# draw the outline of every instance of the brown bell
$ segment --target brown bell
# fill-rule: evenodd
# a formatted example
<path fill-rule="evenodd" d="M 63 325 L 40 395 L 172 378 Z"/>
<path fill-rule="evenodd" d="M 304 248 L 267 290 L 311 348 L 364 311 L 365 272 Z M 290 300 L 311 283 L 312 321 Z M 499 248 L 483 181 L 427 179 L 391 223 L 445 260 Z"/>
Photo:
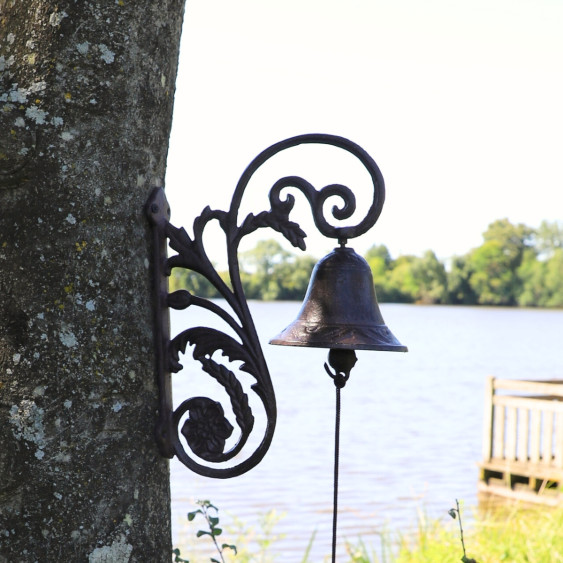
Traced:
<path fill-rule="evenodd" d="M 351 248 L 339 247 L 319 261 L 314 268 L 303 304 L 296 320 L 270 341 L 270 344 L 338 349 L 391 351 L 406 352 L 408 347 L 402 345 L 385 325 L 377 303 L 371 270 L 366 261 Z"/>

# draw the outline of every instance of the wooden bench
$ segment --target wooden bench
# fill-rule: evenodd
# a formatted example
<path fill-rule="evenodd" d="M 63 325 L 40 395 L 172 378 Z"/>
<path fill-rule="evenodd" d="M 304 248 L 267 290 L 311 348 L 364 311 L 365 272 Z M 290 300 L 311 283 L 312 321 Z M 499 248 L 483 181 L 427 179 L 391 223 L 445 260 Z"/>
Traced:
<path fill-rule="evenodd" d="M 481 497 L 493 495 L 528 502 L 555 505 L 563 501 L 563 380 L 538 381 L 524 380 L 506 380 L 489 377 L 486 384 L 484 412 L 483 461 L 479 464 L 480 470 L 478 489 Z"/>

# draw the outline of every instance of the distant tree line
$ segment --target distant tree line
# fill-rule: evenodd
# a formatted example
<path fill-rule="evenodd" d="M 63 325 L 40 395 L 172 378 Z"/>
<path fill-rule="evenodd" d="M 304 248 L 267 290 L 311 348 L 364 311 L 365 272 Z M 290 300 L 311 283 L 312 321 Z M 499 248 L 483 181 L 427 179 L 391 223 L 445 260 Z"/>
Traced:
<path fill-rule="evenodd" d="M 317 261 L 314 257 L 304 254 L 297 255 L 284 249 L 276 240 L 260 240 L 254 248 L 239 255 L 239 259 L 241 267 L 241 281 L 247 298 L 262 300 L 302 300 L 305 294 L 312 270 Z M 209 298 L 220 297 L 216 289 L 202 276 L 192 271 L 180 269 L 174 269 L 170 279 L 170 291 L 185 289 L 196 295 Z M 222 279 L 229 285 L 229 277 L 228 272 L 219 272 Z"/>
<path fill-rule="evenodd" d="M 446 264 L 438 259 L 433 251 L 427 250 L 422 257 L 404 255 L 393 259 L 385 245 L 372 246 L 364 256 L 371 268 L 379 302 L 513 306 L 563 307 L 563 224 L 543 222 L 537 230 L 522 224 L 512 224 L 507 218 L 492 222 L 483 234 L 483 243 L 462 256 L 455 256 Z M 286 250 L 275 240 L 258 241 L 255 248 L 240 255 L 241 267 L 241 279 L 248 299 L 297 300 L 303 299 L 316 258 L 306 255 L 297 255 Z M 218 297 L 216 290 L 197 273 L 174 269 L 171 279 L 171 289 L 185 288 L 202 297 Z M 223 279 L 229 279 L 226 272 Z"/>

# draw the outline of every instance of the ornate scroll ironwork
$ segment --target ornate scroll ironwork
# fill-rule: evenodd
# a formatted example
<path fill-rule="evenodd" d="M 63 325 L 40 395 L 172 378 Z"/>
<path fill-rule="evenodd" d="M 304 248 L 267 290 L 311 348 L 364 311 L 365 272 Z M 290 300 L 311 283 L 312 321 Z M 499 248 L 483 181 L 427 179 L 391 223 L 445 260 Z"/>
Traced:
<path fill-rule="evenodd" d="M 344 138 L 325 134 L 309 134 L 291 138 L 273 145 L 258 155 L 245 170 L 237 185 L 228 211 L 212 210 L 207 206 L 193 223 L 193 238 L 182 228 L 177 228 L 170 223 L 170 209 L 162 189 L 154 189 L 147 203 L 146 211 L 153 228 L 157 368 L 160 390 L 160 407 L 157 438 L 161 453 L 167 457 L 177 456 L 181 462 L 197 473 L 216 478 L 234 477 L 249 470 L 260 462 L 270 446 L 276 422 L 276 404 L 272 383 L 240 280 L 238 248 L 242 238 L 260 228 L 269 227 L 281 233 L 293 246 L 305 250 L 305 231 L 288 218 L 296 199 L 290 194 L 280 197 L 285 188 L 295 188 L 302 192 L 309 202 L 316 227 L 324 236 L 337 239 L 341 244 L 368 231 L 377 221 L 384 202 L 384 182 L 376 163 L 361 147 Z M 238 213 L 244 192 L 257 169 L 279 152 L 303 144 L 318 144 L 331 145 L 349 152 L 360 160 L 371 176 L 374 190 L 370 207 L 362 220 L 355 226 L 336 227 L 328 223 L 323 214 L 324 203 L 333 196 L 340 198 L 341 206 L 332 206 L 332 216 L 337 220 L 350 219 L 356 208 L 355 196 L 349 187 L 333 183 L 317 190 L 303 178 L 296 176 L 284 177 L 276 182 L 269 191 L 270 210 L 255 214 L 251 213 L 239 224 Z M 235 429 L 226 418 L 221 404 L 207 397 L 185 399 L 175 411 L 172 404 L 170 373 L 181 371 L 180 353 L 185 353 L 188 345 L 193 346 L 193 358 L 201 363 L 201 369 L 218 382 L 228 394 L 240 437 L 231 449 L 224 452 L 226 441 Z M 218 350 L 232 362 L 242 362 L 239 369 L 251 375 L 255 381 L 251 387 L 262 403 L 267 421 L 263 439 L 253 452 L 241 462 L 227 468 L 202 464 L 187 453 L 180 439 L 180 432 L 194 456 L 210 464 L 229 462 L 242 451 L 254 426 L 254 417 L 246 394 L 234 373 L 213 356 Z M 204 308 L 218 316 L 233 330 L 239 340 L 214 328 L 204 327 L 189 327 L 170 340 L 168 308 L 183 309 L 194 306 Z M 220 293 L 233 311 L 234 316 L 212 301 L 192 294 L 185 290 L 168 293 L 168 278 L 173 268 L 185 268 L 204 276 Z M 231 288 L 219 275 L 206 253 L 202 238 L 205 227 L 212 220 L 216 220 L 225 233 Z M 167 258 L 167 243 L 177 254 Z M 179 429 L 181 423 L 188 412 L 188 417 Z"/>

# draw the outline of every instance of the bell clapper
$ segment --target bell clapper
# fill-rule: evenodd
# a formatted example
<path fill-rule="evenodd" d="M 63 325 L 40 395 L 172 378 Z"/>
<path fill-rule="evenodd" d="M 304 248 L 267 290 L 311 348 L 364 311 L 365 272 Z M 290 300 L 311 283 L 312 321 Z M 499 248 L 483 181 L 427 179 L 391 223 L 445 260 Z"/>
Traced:
<path fill-rule="evenodd" d="M 325 369 L 330 377 L 332 378 L 336 387 L 340 389 L 344 387 L 349 378 L 351 370 L 357 362 L 357 358 L 354 350 L 342 349 L 330 349 L 328 357 L 328 363 L 324 364 Z M 329 365 L 336 371 L 333 372 L 330 370 Z"/>

